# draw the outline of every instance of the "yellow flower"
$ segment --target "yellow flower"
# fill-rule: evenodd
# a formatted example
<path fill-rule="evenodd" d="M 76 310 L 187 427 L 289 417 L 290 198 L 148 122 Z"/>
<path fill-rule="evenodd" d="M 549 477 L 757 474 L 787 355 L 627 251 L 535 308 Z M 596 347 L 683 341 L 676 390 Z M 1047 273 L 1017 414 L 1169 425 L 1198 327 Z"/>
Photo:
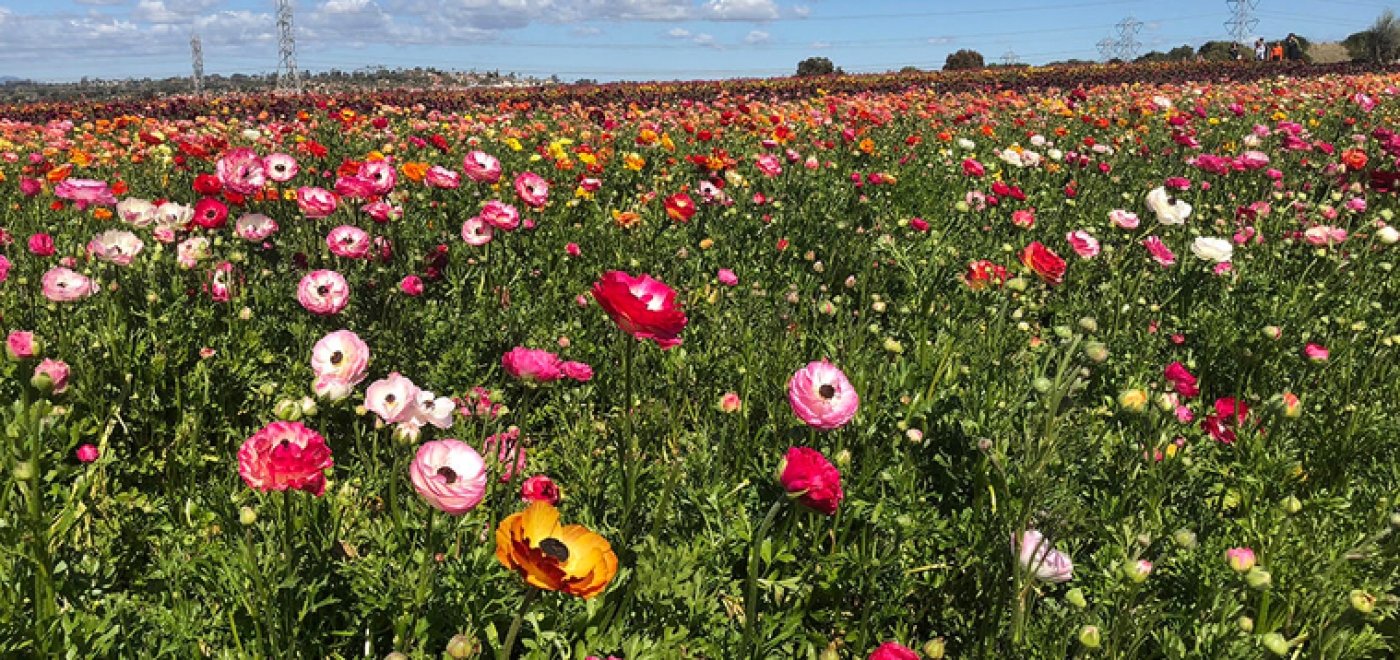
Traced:
<path fill-rule="evenodd" d="M 1118 401 L 1120 407 L 1131 412 L 1138 413 L 1143 411 L 1146 407 L 1148 403 L 1148 395 L 1146 391 L 1140 388 L 1131 389 L 1125 390 L 1119 394 Z"/>
<path fill-rule="evenodd" d="M 525 510 L 509 516 L 500 523 L 496 533 L 496 557 L 503 566 L 521 575 L 529 585 L 541 589 L 564 592 L 586 600 L 600 594 L 616 575 L 618 564 L 616 555 L 605 538 L 581 525 L 560 526 L 558 510 L 546 502 L 535 501 Z"/>

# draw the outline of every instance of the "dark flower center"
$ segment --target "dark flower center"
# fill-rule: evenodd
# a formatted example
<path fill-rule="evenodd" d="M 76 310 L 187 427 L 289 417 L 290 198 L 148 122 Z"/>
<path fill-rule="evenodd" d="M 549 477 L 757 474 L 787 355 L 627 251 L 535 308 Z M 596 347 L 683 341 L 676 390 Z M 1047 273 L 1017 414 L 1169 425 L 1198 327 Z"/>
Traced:
<path fill-rule="evenodd" d="M 832 385 L 828 384 L 824 384 L 819 389 L 820 396 L 827 400 L 834 398 L 836 391 Z"/>
<path fill-rule="evenodd" d="M 457 474 L 449 466 L 443 466 L 438 469 L 437 474 L 445 479 L 446 483 L 450 485 L 454 484 L 457 479 Z"/>
<path fill-rule="evenodd" d="M 323 296 L 328 295 L 329 287 L 325 285 L 317 287 L 317 291 L 319 295 Z"/>
<path fill-rule="evenodd" d="M 334 365 L 338 365 L 342 361 L 344 357 L 342 351 L 335 351 L 330 358 L 330 362 Z"/>
<path fill-rule="evenodd" d="M 385 404 L 393 404 L 396 399 L 395 395 L 390 394 L 385 397 Z"/>
<path fill-rule="evenodd" d="M 546 554 L 560 562 L 567 561 L 570 555 L 568 547 L 562 542 L 554 538 L 547 538 L 540 542 L 539 547 Z"/>

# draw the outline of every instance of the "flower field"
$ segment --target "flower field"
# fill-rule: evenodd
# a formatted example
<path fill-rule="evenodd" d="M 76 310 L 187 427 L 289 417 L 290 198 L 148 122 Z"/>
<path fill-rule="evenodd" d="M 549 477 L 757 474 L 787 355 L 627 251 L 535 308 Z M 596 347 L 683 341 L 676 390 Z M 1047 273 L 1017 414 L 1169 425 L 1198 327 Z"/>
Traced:
<path fill-rule="evenodd" d="M 879 658 L 1383 658 L 1400 650 L 1400 414 L 1400 246 L 1400 74 L 1386 71 L 1157 67 L 1057 71 L 520 90 L 175 100 L 9 108 L 0 118 L 0 311 L 5 339 L 0 490 L 0 657 Z"/>

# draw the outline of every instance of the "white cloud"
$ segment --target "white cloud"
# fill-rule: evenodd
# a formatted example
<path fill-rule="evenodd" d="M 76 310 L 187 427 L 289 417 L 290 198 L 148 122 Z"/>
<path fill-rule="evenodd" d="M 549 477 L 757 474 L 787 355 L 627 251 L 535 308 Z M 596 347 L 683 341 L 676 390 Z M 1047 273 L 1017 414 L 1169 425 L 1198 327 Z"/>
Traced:
<path fill-rule="evenodd" d="M 671 29 L 666 33 L 669 37 L 681 39 L 689 38 L 692 35 L 689 31 L 683 28 L 676 27 Z"/>
<path fill-rule="evenodd" d="M 748 33 L 743 41 L 747 44 L 754 45 L 769 43 L 771 35 L 767 32 L 759 30 L 753 30 Z"/>
<path fill-rule="evenodd" d="M 778 18 L 778 9 L 772 0 L 709 0 L 706 6 L 706 12 L 716 18 L 723 20 L 751 20 L 755 21 L 772 20 Z"/>

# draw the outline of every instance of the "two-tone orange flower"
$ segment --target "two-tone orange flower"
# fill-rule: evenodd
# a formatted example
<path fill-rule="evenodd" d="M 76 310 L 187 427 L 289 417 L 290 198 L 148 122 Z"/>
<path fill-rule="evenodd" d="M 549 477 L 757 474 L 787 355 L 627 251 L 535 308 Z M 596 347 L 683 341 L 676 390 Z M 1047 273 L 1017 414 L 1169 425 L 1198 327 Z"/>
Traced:
<path fill-rule="evenodd" d="M 503 566 L 520 574 L 529 585 L 541 589 L 563 592 L 586 599 L 599 595 L 616 575 L 618 564 L 616 555 L 605 538 L 581 525 L 560 526 L 558 510 L 547 502 L 536 501 L 523 511 L 513 514 L 502 521 L 496 532 L 496 556 Z"/>

